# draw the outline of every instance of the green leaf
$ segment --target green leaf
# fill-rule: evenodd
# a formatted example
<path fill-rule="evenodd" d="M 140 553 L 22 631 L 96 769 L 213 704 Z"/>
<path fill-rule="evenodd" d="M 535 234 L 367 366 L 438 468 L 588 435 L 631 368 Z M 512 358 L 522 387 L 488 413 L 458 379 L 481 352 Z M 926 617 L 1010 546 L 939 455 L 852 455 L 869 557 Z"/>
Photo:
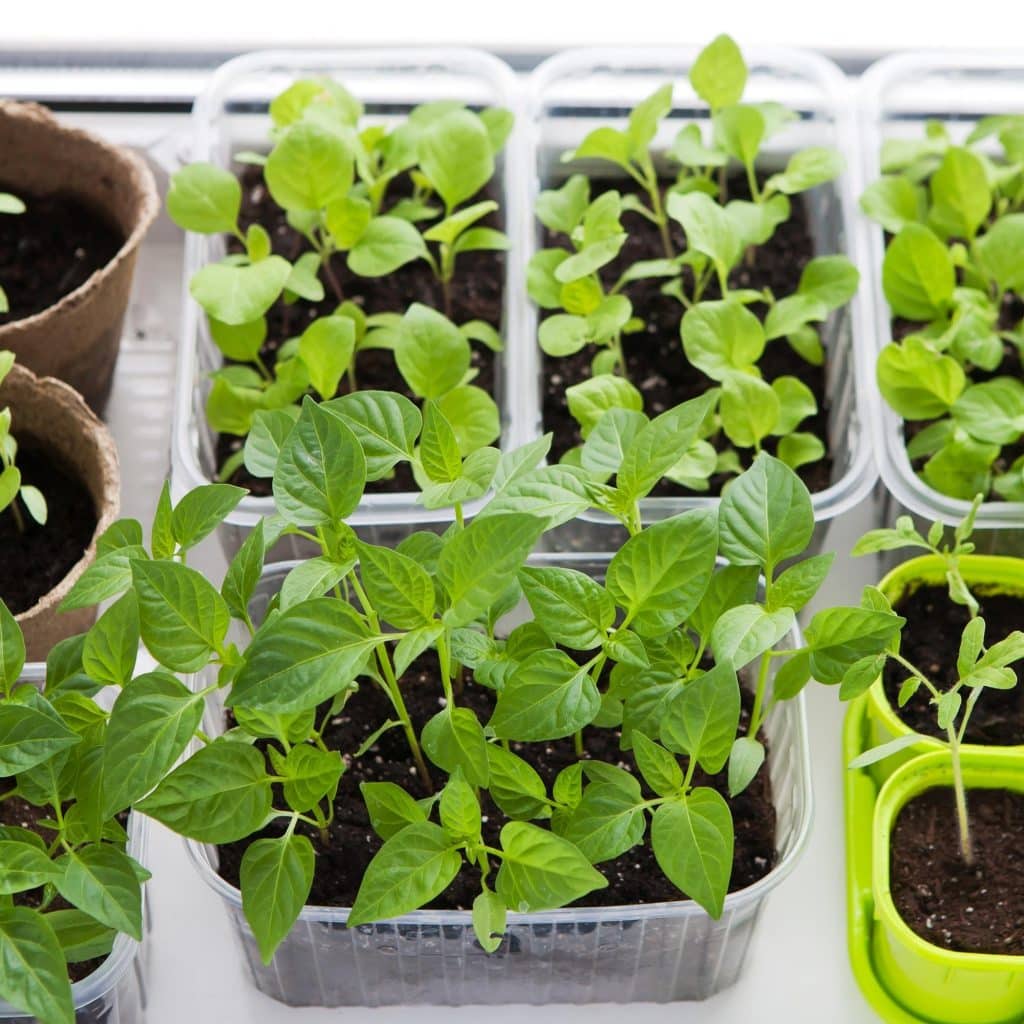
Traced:
<path fill-rule="evenodd" d="M 643 411 L 643 396 L 629 381 L 622 377 L 611 374 L 601 374 L 584 380 L 567 388 L 565 393 L 570 412 L 580 425 L 582 435 L 585 439 L 607 410 L 613 408 L 622 408 Z"/>
<path fill-rule="evenodd" d="M 1024 249 L 1024 213 L 1001 216 L 976 242 L 976 254 L 984 270 L 996 283 L 1000 289 L 1018 291 L 1024 288 L 1024 263 L 1019 256 Z"/>
<path fill-rule="evenodd" d="M 834 558 L 834 553 L 811 556 L 787 568 L 773 583 L 766 603 L 769 611 L 785 607 L 798 611 L 804 607 L 816 594 L 828 575 Z"/>
<path fill-rule="evenodd" d="M 289 807 L 297 811 L 307 811 L 323 799 L 333 799 L 345 766 L 339 751 L 326 751 L 305 743 L 292 747 L 285 758 L 274 758 L 275 768 L 284 777 L 283 792 Z"/>
<path fill-rule="evenodd" d="M 604 159 L 626 169 L 630 166 L 632 144 L 626 133 L 609 126 L 601 126 L 588 133 L 575 151 L 563 156 L 563 160 L 574 160 L 590 158 Z"/>
<path fill-rule="evenodd" d="M 639 103 L 630 114 L 627 133 L 635 159 L 642 159 L 657 133 L 659 122 L 671 112 L 672 106 L 673 85 L 669 83 L 660 87 L 651 95 Z"/>
<path fill-rule="evenodd" d="M 416 561 L 390 549 L 359 543 L 357 547 L 359 554 L 362 581 L 374 609 L 382 619 L 402 629 L 412 629 L 430 622 L 433 618 L 435 599 L 433 581 L 430 576 Z"/>
<path fill-rule="evenodd" d="M 459 204 L 472 197 L 489 181 L 494 172 L 493 150 L 487 130 L 479 116 L 466 109 L 457 109 L 439 118 L 426 127 L 418 139 L 417 152 L 420 169 L 443 199 L 449 212 Z"/>
<path fill-rule="evenodd" d="M 358 506 L 365 485 L 366 469 L 362 448 L 355 436 L 340 418 L 322 410 L 312 399 L 306 398 L 299 419 L 281 447 L 273 482 L 274 497 L 279 511 L 290 522 L 303 526 L 335 524 L 345 519 Z"/>
<path fill-rule="evenodd" d="M 719 662 L 714 668 L 688 683 L 671 703 L 666 716 L 661 722 L 660 739 L 669 750 L 692 757 L 710 774 L 715 774 L 725 765 L 736 736 L 740 712 L 740 692 L 735 670 L 729 662 Z"/>
<path fill-rule="evenodd" d="M 942 313 L 952 299 L 956 282 L 955 269 L 949 251 L 929 228 L 917 224 L 908 224 L 892 240 L 887 248 L 883 263 L 883 291 L 895 315 L 921 321 L 931 320 Z"/>
<path fill-rule="evenodd" d="M 467 708 L 450 706 L 445 708 L 427 722 L 421 737 L 424 750 L 432 761 L 449 774 L 461 768 L 467 780 L 474 786 L 486 786 L 488 781 L 487 745 L 483 729 L 474 712 Z"/>
<path fill-rule="evenodd" d="M 451 426 L 436 404 L 431 402 L 427 404 L 420 444 L 419 454 L 423 470 L 429 480 L 436 483 L 448 483 L 459 479 L 463 472 L 463 465 L 457 438 Z"/>
<path fill-rule="evenodd" d="M 951 147 L 946 151 L 939 166 L 929 181 L 932 203 L 928 221 L 944 235 L 971 240 L 988 216 L 993 199 L 984 164 L 981 158 L 967 148 Z"/>
<path fill-rule="evenodd" d="M 269 965 L 278 946 L 292 928 L 310 893 L 315 869 L 315 855 L 310 841 L 306 836 L 290 833 L 279 839 L 259 839 L 249 845 L 243 856 L 240 869 L 240 883 L 243 911 L 255 938 L 264 963 Z"/>
<path fill-rule="evenodd" d="M 525 472 L 506 484 L 489 503 L 479 518 L 487 519 L 506 514 L 528 514 L 537 520 L 539 530 L 549 530 L 574 518 L 592 505 L 587 487 L 587 474 L 580 468 L 557 466 L 544 466 Z"/>
<path fill-rule="evenodd" d="M 300 415 L 299 407 L 289 406 L 283 409 L 267 410 L 258 410 L 253 414 L 251 427 L 246 438 L 244 452 L 244 463 L 247 470 L 255 476 L 263 478 L 273 478 L 281 448 L 287 439 Z"/>
<path fill-rule="evenodd" d="M 698 56 L 689 72 L 689 79 L 695 91 L 713 110 L 739 102 L 742 97 L 747 81 L 747 67 L 738 46 L 730 36 L 723 34 L 716 37 Z"/>
<path fill-rule="evenodd" d="M 526 270 L 527 291 L 530 298 L 543 309 L 556 309 L 561 307 L 561 294 L 562 284 L 555 276 L 555 271 L 570 255 L 563 250 L 558 248 L 537 250 L 530 259 Z"/>
<path fill-rule="evenodd" d="M 897 235 L 907 224 L 918 223 L 924 221 L 926 210 L 926 198 L 923 189 L 903 176 L 883 176 L 868 186 L 860 198 L 860 206 L 864 213 L 877 222 L 890 234 Z"/>
<path fill-rule="evenodd" d="M 187 747 L 200 723 L 204 708 L 203 697 L 193 693 L 171 675 L 153 671 L 138 677 L 118 695 L 111 714 L 102 753 L 102 817 L 108 818 L 145 796 L 161 781 Z"/>
<path fill-rule="evenodd" d="M 289 571 L 281 586 L 279 606 L 283 612 L 309 599 L 322 597 L 340 582 L 355 565 L 354 556 L 341 563 L 326 557 L 318 556 L 299 563 Z"/>
<path fill-rule="evenodd" d="M 244 541 L 229 565 L 222 584 L 221 593 L 232 616 L 245 620 L 248 614 L 248 607 L 260 578 L 263 568 L 265 557 L 264 527 L 263 520 L 259 520 Z"/>
<path fill-rule="evenodd" d="M 953 404 L 952 413 L 955 422 L 977 440 L 1001 445 L 1014 444 L 1024 432 L 1024 383 L 1014 377 L 1001 377 L 967 386 Z"/>
<path fill-rule="evenodd" d="M 765 123 L 763 115 L 755 106 L 736 103 L 719 109 L 713 117 L 713 126 L 716 145 L 747 166 L 753 166 L 765 135 Z"/>
<path fill-rule="evenodd" d="M 620 232 L 586 245 L 575 254 L 560 262 L 553 272 L 556 281 L 566 284 L 588 277 L 615 259 L 628 237 L 625 232 Z"/>
<path fill-rule="evenodd" d="M 719 413 L 723 429 L 729 440 L 735 445 L 746 448 L 759 447 L 761 442 L 771 434 L 781 432 L 780 417 L 782 407 L 780 397 L 772 387 L 759 378 L 742 374 L 731 374 L 725 379 L 719 404 Z"/>
<path fill-rule="evenodd" d="M 56 881 L 57 890 L 71 905 L 85 912 L 100 922 L 139 941 L 142 939 L 142 891 L 135 864 L 125 853 L 112 846 L 95 844 L 73 851 L 60 858 L 65 867 L 64 875 Z"/>
<path fill-rule="evenodd" d="M 684 351 L 689 362 L 715 380 L 724 380 L 736 372 L 749 373 L 761 357 L 765 346 L 765 330 L 758 318 L 743 305 L 735 301 L 708 301 L 697 304 L 687 311 L 682 319 L 681 332 Z"/>
<path fill-rule="evenodd" d="M 734 835 L 731 812 L 723 797 L 711 788 L 697 788 L 683 801 L 663 804 L 655 811 L 651 827 L 651 845 L 658 864 L 672 883 L 706 910 L 715 920 L 721 916 L 732 870 Z"/>
<path fill-rule="evenodd" d="M 132 573 L 138 604 L 142 640 L 151 653 L 160 663 L 174 671 L 193 672 L 206 665 L 212 653 L 220 649 L 230 623 L 230 614 L 223 598 L 201 574 L 178 562 L 167 560 L 140 560 L 132 561 Z"/>
<path fill-rule="evenodd" d="M 499 410 L 493 398 L 480 387 L 473 385 L 461 385 L 450 390 L 437 400 L 436 405 L 451 427 L 457 440 L 460 453 L 465 457 L 493 442 L 499 437 L 501 427 Z"/>
<path fill-rule="evenodd" d="M 744 791 L 754 779 L 764 762 L 766 753 L 763 744 L 755 738 L 748 736 L 736 737 L 730 752 L 728 766 L 728 780 L 729 796 L 735 797 Z"/>
<path fill-rule="evenodd" d="M 164 779 L 155 791 L 137 805 L 137 809 L 181 835 L 205 843 L 223 844 L 247 838 L 264 826 L 271 811 L 272 790 L 262 754 L 254 747 L 225 738 L 219 738 L 200 749 Z"/>
<path fill-rule="evenodd" d="M 386 782 L 379 783 L 363 782 L 360 787 L 374 829 L 382 839 L 388 840 L 410 824 L 423 823 L 427 822 L 427 812 L 407 792 L 395 784 Z"/>
<path fill-rule="evenodd" d="M 383 391 L 362 390 L 325 403 L 322 408 L 343 420 L 362 445 L 366 462 L 367 481 L 379 480 L 388 474 L 399 461 L 410 460 L 413 456 L 416 440 L 422 426 L 422 417 L 415 405 L 404 396 Z"/>
<path fill-rule="evenodd" d="M 624 788 L 613 784 L 597 782 L 587 786 L 571 813 L 559 822 L 559 834 L 572 843 L 591 863 L 599 863 L 620 857 L 643 841 L 646 825 L 642 796 L 639 785 L 634 779 L 634 787 Z"/>
<path fill-rule="evenodd" d="M 207 234 L 233 233 L 236 229 L 242 198 L 240 182 L 231 172 L 208 163 L 196 163 L 184 167 L 172 175 L 166 201 L 167 212 L 176 225 L 184 230 Z"/>
<path fill-rule="evenodd" d="M 449 836 L 457 840 L 476 840 L 480 835 L 482 821 L 479 801 L 473 787 L 466 781 L 460 769 L 456 769 L 442 790 L 438 803 L 442 827 Z"/>
<path fill-rule="evenodd" d="M 488 792 L 501 811 L 508 817 L 523 820 L 548 816 L 546 799 L 547 790 L 543 781 L 535 769 L 526 761 L 496 743 L 489 743 L 486 748 L 489 770 Z"/>
<path fill-rule="evenodd" d="M 564 906 L 596 889 L 607 887 L 607 881 L 571 842 L 526 822 L 510 822 L 503 826 L 501 833 L 502 863 L 496 879 L 497 892 L 509 908 L 523 912 L 543 910 Z"/>
<path fill-rule="evenodd" d="M 788 195 L 797 194 L 837 178 L 843 171 L 845 164 L 842 156 L 835 150 L 825 147 L 810 147 L 792 154 L 784 171 L 780 174 L 772 175 L 766 183 L 766 188 L 778 191 Z"/>
<path fill-rule="evenodd" d="M 186 494 L 174 508 L 171 519 L 171 530 L 176 542 L 185 550 L 193 547 L 210 534 L 234 509 L 247 493 L 246 489 L 226 484 L 210 484 L 197 487 Z"/>
<path fill-rule="evenodd" d="M 587 667 L 579 665 L 561 650 L 543 650 L 530 655 L 517 666 L 501 691 L 489 726 L 498 737 L 526 742 L 551 740 L 570 735 L 592 722 L 600 706 L 600 695 Z"/>
<path fill-rule="evenodd" d="M 354 171 L 353 155 L 340 135 L 311 122 L 301 122 L 289 128 L 273 148 L 264 167 L 264 177 L 272 198 L 286 210 L 321 211 L 330 203 L 344 197 L 352 186 Z"/>
<path fill-rule="evenodd" d="M 372 218 L 372 207 L 369 201 L 362 197 L 351 194 L 334 201 L 327 205 L 324 219 L 327 229 L 338 248 L 343 251 L 351 250 L 362 238 Z"/>
<path fill-rule="evenodd" d="M 345 603 L 336 599 L 319 597 L 298 604 L 267 623 L 257 634 L 245 654 L 245 660 L 234 681 L 227 703 L 266 711 L 291 712 L 311 708 L 343 691 L 361 670 L 368 654 L 379 641 L 376 637 L 368 635 L 362 619 Z"/>
<path fill-rule="evenodd" d="M 493 953 L 501 944 L 506 927 L 506 909 L 504 901 L 495 893 L 485 889 L 475 897 L 472 908 L 472 918 L 474 930 L 477 940 L 486 953 Z"/>
<path fill-rule="evenodd" d="M 560 188 L 540 191 L 535 202 L 535 214 L 542 224 L 551 230 L 569 235 L 581 222 L 590 201 L 590 188 L 588 179 L 583 175 L 577 174 L 569 177 Z"/>
<path fill-rule="evenodd" d="M 375 278 L 389 275 L 399 268 L 428 254 L 426 244 L 416 227 L 407 221 L 395 216 L 380 216 L 372 219 L 359 239 L 349 252 L 348 265 L 352 272 L 362 277 Z"/>
<path fill-rule="evenodd" d="M 0 962 L 5 966 L 0 975 L 0 997 L 47 1024 L 75 1024 L 75 1015 L 65 959 L 58 940 L 43 915 L 37 911 L 22 907 L 0 907 Z"/>
<path fill-rule="evenodd" d="M 140 632 L 138 604 L 134 593 L 127 593 L 107 609 L 86 635 L 82 656 L 83 669 L 94 681 L 107 685 L 122 686 L 130 680 L 136 662 Z"/>
<path fill-rule="evenodd" d="M 348 919 L 349 927 L 399 916 L 423 906 L 445 890 L 458 873 L 462 862 L 459 854 L 441 827 L 428 821 L 409 825 L 386 841 L 367 868 Z"/>
<path fill-rule="evenodd" d="M 719 552 L 733 563 L 740 565 L 758 565 L 771 571 L 783 560 L 800 554 L 810 542 L 814 525 L 813 509 L 807 488 L 796 474 L 780 461 L 762 452 L 750 468 L 730 484 L 722 497 L 719 513 L 720 537 Z"/>
<path fill-rule="evenodd" d="M 41 706 L 37 707 L 14 703 L 0 704 L 0 776 L 15 776 L 47 761 L 80 742 L 80 737 L 65 725 L 44 699 L 40 697 Z"/>
<path fill-rule="evenodd" d="M 713 199 L 701 192 L 679 193 L 674 192 L 669 194 L 667 202 L 667 213 L 681 224 L 686 234 L 688 249 L 705 254 L 716 264 L 720 275 L 726 274 L 737 262 L 742 252 L 741 240 L 731 219 L 724 209 Z"/>
<path fill-rule="evenodd" d="M 828 314 L 828 307 L 815 295 L 798 293 L 783 298 L 772 306 L 764 324 L 765 337 L 769 340 L 783 336 L 797 334 L 808 322 L 824 320 Z"/>
<path fill-rule="evenodd" d="M 26 842 L 0 839 L 0 896 L 7 896 L 23 892 L 56 882 L 63 874 L 63 868 L 50 859 L 45 850 Z"/>
<path fill-rule="evenodd" d="M 886 400 L 896 412 L 908 419 L 931 419 L 947 413 L 963 392 L 966 384 L 966 377 L 963 369 L 955 359 L 935 351 L 925 341 L 909 336 L 900 343 L 887 345 L 879 355 L 876 371 L 879 388 Z"/>
<path fill-rule="evenodd" d="M 987 493 L 991 484 L 991 469 L 1001 450 L 999 445 L 980 443 L 969 437 L 955 437 L 944 445 L 925 464 L 923 475 L 926 482 L 941 492 L 970 502 L 977 493 Z"/>
<path fill-rule="evenodd" d="M 259 320 L 278 299 L 291 272 L 291 265 L 283 257 L 273 255 L 253 264 L 210 263 L 195 273 L 190 282 L 190 293 L 209 316 L 230 326 L 237 326 Z"/>
<path fill-rule="evenodd" d="M 717 662 L 728 662 L 739 671 L 764 652 L 773 648 L 795 625 L 794 608 L 782 607 L 775 611 L 766 611 L 756 604 L 737 606 L 724 613 L 712 630 L 711 643 Z"/>
<path fill-rule="evenodd" d="M 20 677 L 25 661 L 26 649 L 21 629 L 14 616 L 9 610 L 4 602 L 0 599 L 0 689 L 6 694 L 12 690 Z"/>
<path fill-rule="evenodd" d="M 394 355 L 400 372 L 413 391 L 423 398 L 438 399 L 454 388 L 462 381 L 470 365 L 471 353 L 469 342 L 453 323 L 442 314 L 422 304 L 414 303 L 402 319 L 401 338 Z"/>
<path fill-rule="evenodd" d="M 606 588 L 618 605 L 624 609 L 633 628 L 643 636 L 658 636 L 683 622 L 697 606 L 711 579 L 717 550 L 716 517 L 714 509 L 694 509 L 650 526 L 628 540 L 610 561 L 606 577 Z"/>
<path fill-rule="evenodd" d="M 603 587 L 584 573 L 571 569 L 525 566 L 519 572 L 519 581 L 536 620 L 545 624 L 546 632 L 555 642 L 576 650 L 589 650 L 602 645 L 615 619 L 615 604 Z"/>
<path fill-rule="evenodd" d="M 343 376 L 351 364 L 355 348 L 355 325 L 349 317 L 335 315 L 318 318 L 309 325 L 300 337 L 298 345 L 299 357 L 306 366 L 312 386 L 323 399 L 332 399 L 337 391 Z"/>
<path fill-rule="evenodd" d="M 853 664 L 860 660 L 883 652 L 906 620 L 890 612 L 850 607 L 832 607 L 816 613 L 805 630 L 805 639 L 810 655 L 810 666 L 814 678 L 825 684 L 839 683 Z"/>
<path fill-rule="evenodd" d="M 660 796 L 669 796 L 678 793 L 683 787 L 684 780 L 682 771 L 675 756 L 647 737 L 642 732 L 634 731 L 631 735 L 634 756 L 642 776 L 652 790 Z"/>
<path fill-rule="evenodd" d="M 51 926 L 63 951 L 67 963 L 79 963 L 109 955 L 116 937 L 116 932 L 96 921 L 88 915 L 77 909 L 49 911 L 45 916 L 46 922 Z"/>
<path fill-rule="evenodd" d="M 713 628 L 721 616 L 730 609 L 740 605 L 754 603 L 757 593 L 758 575 L 757 566 L 728 565 L 717 569 L 713 574 L 707 588 L 696 609 L 688 618 L 688 625 L 708 643 Z"/>
<path fill-rule="evenodd" d="M 510 578 L 522 565 L 542 530 L 544 522 L 528 514 L 509 513 L 492 515 L 476 519 L 463 530 L 448 538 L 438 560 L 437 577 L 448 595 L 449 607 L 444 616 L 446 622 L 453 627 L 467 625 L 485 611 L 506 589 Z"/>

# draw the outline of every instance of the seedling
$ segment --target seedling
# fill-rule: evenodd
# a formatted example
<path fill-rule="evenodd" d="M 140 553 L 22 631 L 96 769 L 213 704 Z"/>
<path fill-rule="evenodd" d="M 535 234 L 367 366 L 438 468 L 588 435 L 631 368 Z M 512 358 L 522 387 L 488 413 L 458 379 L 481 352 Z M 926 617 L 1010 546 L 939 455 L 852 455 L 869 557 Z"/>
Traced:
<path fill-rule="evenodd" d="M 242 191 L 232 172 L 204 163 L 189 165 L 173 176 L 167 210 L 178 225 L 196 233 L 231 236 L 240 250 L 197 271 L 189 289 L 209 317 L 211 337 L 231 364 L 216 373 L 206 409 L 211 426 L 221 432 L 245 436 L 256 411 L 286 408 L 311 392 L 323 399 L 334 398 L 346 377 L 348 391 L 356 391 L 358 354 L 369 349 L 393 349 L 399 370 L 412 392 L 421 398 L 446 399 L 446 414 L 460 427 L 486 435 L 485 445 L 498 436 L 497 413 L 491 398 L 468 383 L 471 340 L 499 351 L 503 344 L 493 325 L 477 320 L 457 326 L 451 323 L 450 289 L 461 253 L 508 248 L 505 234 L 480 222 L 499 208 L 494 200 L 473 201 L 493 177 L 496 160 L 512 127 L 512 114 L 497 107 L 475 113 L 459 103 L 437 102 L 418 107 L 396 126 L 362 125 L 363 106 L 338 83 L 327 80 L 298 80 L 271 103 L 271 147 L 268 155 L 241 154 L 248 161 L 262 163 L 266 187 L 308 247 L 287 259 L 274 251 L 270 235 L 258 224 L 240 228 Z M 383 277 L 416 260 L 425 260 L 442 286 L 444 313 L 422 307 L 367 315 L 359 302 L 358 288 L 344 295 L 336 269 L 341 257 L 356 278 Z M 314 320 L 282 346 L 271 369 L 260 355 L 267 335 L 266 313 L 283 297 L 286 310 L 297 301 L 321 303 L 329 293 L 337 307 Z M 396 196 L 388 188 L 406 182 L 412 195 Z M 226 480 L 240 463 L 240 457 L 222 468 Z"/>
<path fill-rule="evenodd" d="M 34 521 L 41 525 L 46 525 L 48 509 L 44 496 L 35 486 L 22 483 L 22 475 L 16 464 L 18 449 L 17 441 L 11 432 L 12 414 L 9 407 L 0 408 L 0 514 L 9 509 L 19 531 L 24 533 L 26 524 L 19 502 Z M 8 375 L 15 362 L 15 356 L 11 351 L 0 350 L 0 385 Z"/>
<path fill-rule="evenodd" d="M 0 214 L 14 215 L 25 212 L 26 207 L 23 201 L 12 193 L 0 192 Z M 7 296 L 2 287 L 0 287 L 0 314 L 9 312 L 9 304 Z"/>
<path fill-rule="evenodd" d="M 132 678 L 138 643 L 138 615 L 133 594 L 111 606 L 88 633 L 58 644 L 47 659 L 45 687 L 41 690 L 21 679 L 26 650 L 19 626 L 5 605 L 0 601 L 0 805 L 23 802 L 29 810 L 16 810 L 6 821 L 36 820 L 32 829 L 13 824 L 0 825 L 0 960 L 10 968 L 0 971 L 0 997 L 42 1024 L 73 1024 L 76 1018 L 67 966 L 108 956 L 119 932 L 142 940 L 142 886 L 150 873 L 126 852 L 125 811 L 156 782 L 149 755 L 178 757 L 201 715 L 203 699 L 166 673 L 156 672 Z M 92 699 L 105 686 L 116 687 L 118 696 L 110 713 Z M 161 723 L 139 711 L 162 706 L 165 716 Z"/>
<path fill-rule="evenodd" d="M 858 271 L 842 256 L 819 257 L 806 265 L 796 294 L 778 298 L 768 290 L 732 289 L 729 276 L 745 256 L 749 261 L 790 215 L 790 197 L 835 178 L 843 165 L 834 151 L 817 147 L 793 154 L 784 170 L 759 183 L 756 169 L 762 145 L 794 117 L 777 103 L 741 103 L 748 69 L 734 41 L 721 35 L 704 50 L 691 70 L 690 84 L 711 109 L 711 139 L 705 139 L 698 123 L 686 125 L 662 153 L 654 149 L 661 123 L 671 113 L 673 86 L 664 85 L 631 112 L 626 129 L 604 126 L 593 130 L 565 160 L 609 162 L 634 181 L 645 198 L 611 189 L 598 194 L 584 174 L 572 174 L 561 187 L 540 193 L 535 209 L 539 221 L 569 244 L 540 250 L 529 263 L 529 294 L 542 309 L 555 311 L 541 322 L 538 341 L 547 355 L 562 358 L 594 345 L 593 377 L 567 389 L 567 403 L 586 440 L 598 412 L 611 407 L 642 412 L 645 398 L 629 379 L 622 339 L 645 329 L 643 317 L 626 294 L 631 284 L 646 279 L 663 279 L 662 290 L 684 306 L 681 333 L 685 357 L 706 375 L 719 400 L 703 429 L 701 455 L 666 476 L 691 490 L 707 490 L 712 474 L 740 472 L 739 448 L 759 452 L 770 437 L 779 457 L 793 468 L 822 459 L 826 450 L 820 438 L 797 427 L 818 409 L 813 392 L 795 376 L 783 376 L 767 384 L 757 364 L 768 342 L 783 337 L 809 364 L 820 365 L 825 358 L 816 325 L 849 300 L 857 289 Z M 608 272 L 629 237 L 621 217 L 631 211 L 658 226 L 663 252 Z M 728 199 L 728 167 L 736 161 L 744 167 L 750 200 Z M 670 232 L 671 221 L 678 222 L 686 236 L 686 251 L 675 253 Z M 679 170 L 666 189 L 656 169 L 667 162 Z M 750 306 L 767 307 L 766 316 L 755 315 Z M 726 443 L 708 444 L 724 432 Z M 708 302 L 708 291 L 716 289 L 719 297 Z"/>
<path fill-rule="evenodd" d="M 1024 117 L 1002 115 L 983 118 L 962 144 L 956 144 L 941 123 L 928 123 L 923 140 L 889 139 L 882 148 L 882 176 L 861 196 L 861 207 L 891 235 L 883 263 L 881 283 L 894 316 L 912 322 L 913 330 L 887 345 L 878 357 L 877 379 L 884 398 L 899 415 L 917 425 L 907 441 L 908 458 L 925 461 L 920 473 L 927 483 L 944 494 L 968 500 L 977 492 L 1013 501 L 1024 500 L 1024 459 L 1003 457 L 1024 435 L 1024 386 L 1019 379 L 1018 359 L 1024 340 L 1021 321 L 1005 322 L 1015 307 L 1011 301 L 1024 284 L 1024 218 L 1019 211 L 1024 197 L 1020 172 Z M 993 156 L 989 148 L 996 139 L 1003 151 Z"/>
<path fill-rule="evenodd" d="M 899 652 L 899 637 L 880 659 L 878 673 L 840 691 L 841 699 L 852 699 L 867 689 L 881 671 L 887 658 L 893 660 L 909 673 L 898 694 L 898 706 L 903 707 L 923 686 L 930 695 L 939 728 L 945 735 L 951 761 L 956 812 L 962 858 L 969 866 L 974 860 L 961 762 L 961 750 L 972 713 L 985 689 L 1011 689 L 1017 685 L 1017 674 L 1011 666 L 1024 658 L 1024 632 L 1017 631 L 987 648 L 985 644 L 986 625 L 976 597 L 972 594 L 961 573 L 958 558 L 975 550 L 970 538 L 976 512 L 984 496 L 980 494 L 975 497 L 968 515 L 955 528 L 953 545 L 941 545 L 943 526 L 938 522 L 933 524 L 926 538 L 915 530 L 908 517 L 900 518 L 894 530 L 873 530 L 863 537 L 853 549 L 854 556 L 906 547 L 925 548 L 945 561 L 949 597 L 955 603 L 966 606 L 970 617 L 962 635 L 956 667 L 958 677 L 944 690 Z M 850 763 L 850 769 L 864 768 L 920 741 L 917 733 L 909 733 L 867 751 Z"/>

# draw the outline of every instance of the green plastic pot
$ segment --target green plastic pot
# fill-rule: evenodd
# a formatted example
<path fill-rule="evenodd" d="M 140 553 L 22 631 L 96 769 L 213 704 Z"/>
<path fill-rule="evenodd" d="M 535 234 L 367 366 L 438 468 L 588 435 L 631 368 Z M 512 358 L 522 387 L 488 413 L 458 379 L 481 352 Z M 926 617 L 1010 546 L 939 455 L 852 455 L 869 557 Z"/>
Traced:
<path fill-rule="evenodd" d="M 979 594 L 994 593 L 1024 597 L 1024 559 L 1002 556 L 968 555 L 960 558 L 961 571 L 968 585 Z M 945 585 L 944 561 L 937 556 L 928 555 L 906 561 L 887 574 L 878 587 L 894 604 L 921 585 Z M 887 697 L 880 677 L 868 691 L 866 711 L 869 725 L 870 748 L 912 732 L 899 717 Z M 880 785 L 901 765 L 920 755 L 945 749 L 945 743 L 935 738 L 922 735 L 919 741 L 873 765 L 869 771 Z M 967 753 L 981 752 L 991 748 L 966 743 L 962 749 Z M 1024 744 L 1001 748 L 1024 756 Z"/>
<path fill-rule="evenodd" d="M 872 893 L 875 917 L 871 947 L 874 972 L 889 994 L 915 1016 L 941 1024 L 1007 1024 L 1024 1020 L 1024 956 L 952 952 L 933 945 L 914 933 L 898 914 L 890 893 L 890 840 L 896 817 L 906 803 L 928 789 L 952 786 L 951 760 L 947 752 L 932 752 L 913 759 L 895 770 L 879 792 L 873 818 Z M 967 790 L 987 788 L 1024 792 L 1024 760 L 1014 749 L 964 748 L 962 762 Z"/>

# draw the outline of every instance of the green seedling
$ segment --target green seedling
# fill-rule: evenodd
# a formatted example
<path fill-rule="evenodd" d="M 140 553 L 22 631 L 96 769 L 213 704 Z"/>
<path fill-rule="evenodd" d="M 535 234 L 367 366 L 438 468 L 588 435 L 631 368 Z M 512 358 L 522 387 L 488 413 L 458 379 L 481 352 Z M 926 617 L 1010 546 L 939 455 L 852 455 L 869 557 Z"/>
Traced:
<path fill-rule="evenodd" d="M 9 509 L 20 532 L 25 532 L 26 524 L 22 507 L 34 521 L 41 525 L 45 525 L 48 513 L 46 499 L 36 486 L 22 483 L 22 475 L 16 464 L 18 445 L 12 431 L 12 413 L 8 406 L 0 410 L 0 514 Z M 15 356 L 11 351 L 0 350 L 0 385 L 14 366 Z"/>

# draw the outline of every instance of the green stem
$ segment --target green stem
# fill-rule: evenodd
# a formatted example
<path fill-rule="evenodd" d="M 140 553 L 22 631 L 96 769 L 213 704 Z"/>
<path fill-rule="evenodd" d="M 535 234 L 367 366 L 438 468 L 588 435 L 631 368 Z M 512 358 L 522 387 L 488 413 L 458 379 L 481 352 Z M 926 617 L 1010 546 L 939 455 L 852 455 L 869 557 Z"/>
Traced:
<path fill-rule="evenodd" d="M 768 674 L 770 663 L 770 652 L 765 652 L 762 656 L 759 670 L 754 704 L 747 733 L 748 736 L 756 738 L 762 722 L 764 701 L 766 695 Z"/>
<path fill-rule="evenodd" d="M 972 865 L 974 861 L 973 847 L 970 832 L 965 789 L 963 777 L 960 753 L 960 743 L 956 733 L 951 725 L 946 728 L 951 753 L 953 784 L 960 837 L 960 844 L 962 857 L 967 865 Z"/>

